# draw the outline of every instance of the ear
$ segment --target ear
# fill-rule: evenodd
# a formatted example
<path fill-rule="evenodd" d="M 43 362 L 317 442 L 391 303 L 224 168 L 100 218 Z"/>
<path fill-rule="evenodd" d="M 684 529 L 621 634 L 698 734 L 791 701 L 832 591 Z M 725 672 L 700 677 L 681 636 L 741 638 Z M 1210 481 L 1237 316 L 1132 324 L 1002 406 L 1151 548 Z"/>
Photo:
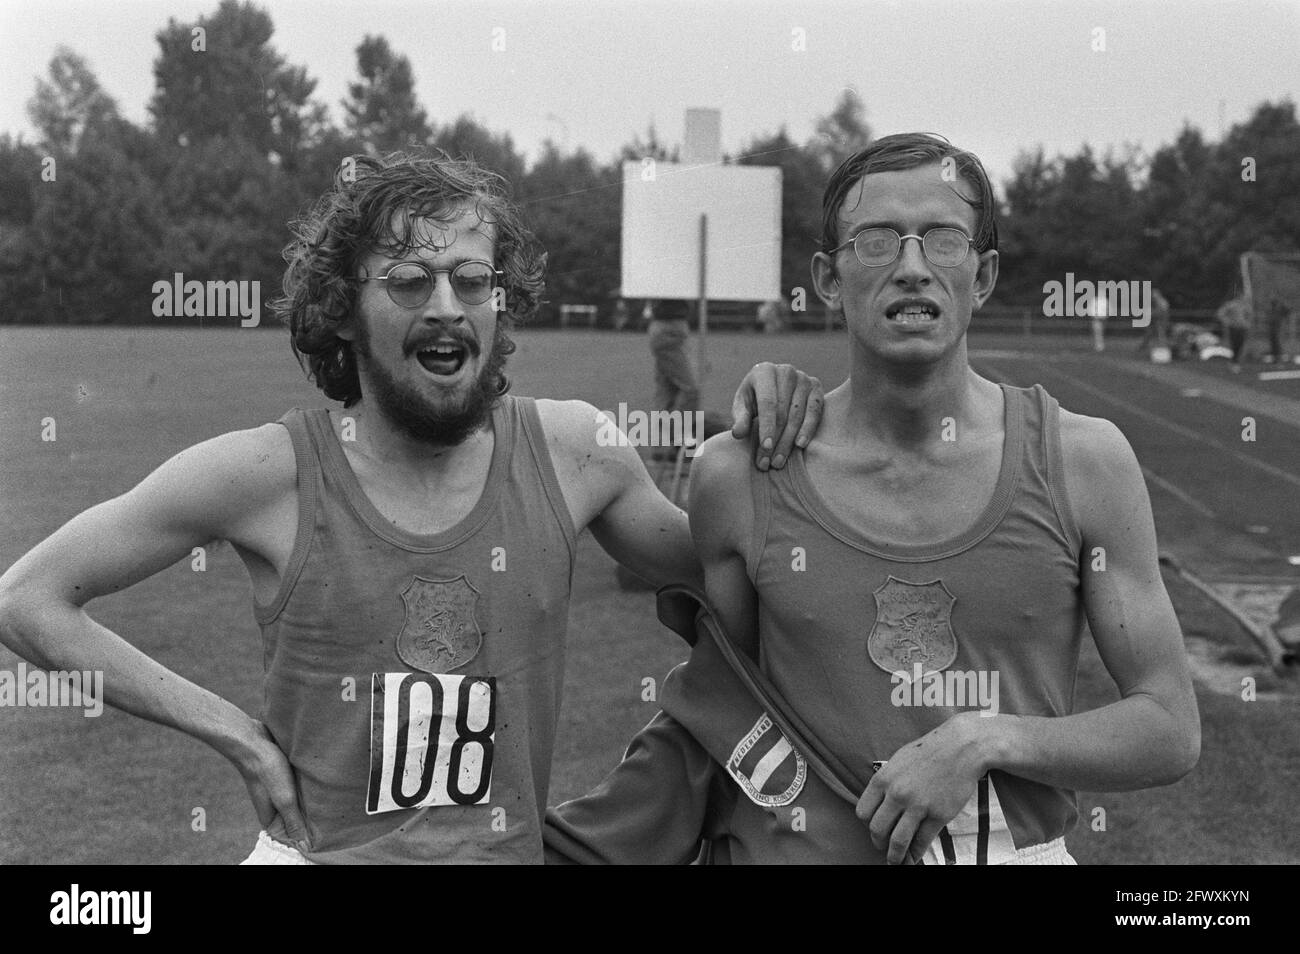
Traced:
<path fill-rule="evenodd" d="M 829 255 L 820 251 L 815 253 L 811 261 L 811 268 L 814 290 L 823 303 L 829 308 L 838 310 L 842 308 L 840 282 L 834 266 L 834 259 Z"/>
<path fill-rule="evenodd" d="M 371 277 L 369 269 L 363 264 L 358 266 L 358 281 L 349 282 L 352 290 L 352 304 L 350 317 L 335 330 L 335 334 L 338 338 L 350 342 L 355 342 L 357 335 L 357 324 L 360 319 L 360 304 L 366 285 L 362 283 Z"/>
<path fill-rule="evenodd" d="M 974 279 L 973 294 L 973 311 L 978 311 L 991 295 L 994 289 L 998 275 L 999 255 L 996 250 L 988 250 L 980 254 L 979 259 L 980 263 Z"/>
<path fill-rule="evenodd" d="M 352 343 L 356 341 L 358 322 L 360 319 L 357 313 L 359 305 L 354 303 L 352 314 L 347 320 L 343 322 L 335 329 L 334 334 L 340 339 Z"/>

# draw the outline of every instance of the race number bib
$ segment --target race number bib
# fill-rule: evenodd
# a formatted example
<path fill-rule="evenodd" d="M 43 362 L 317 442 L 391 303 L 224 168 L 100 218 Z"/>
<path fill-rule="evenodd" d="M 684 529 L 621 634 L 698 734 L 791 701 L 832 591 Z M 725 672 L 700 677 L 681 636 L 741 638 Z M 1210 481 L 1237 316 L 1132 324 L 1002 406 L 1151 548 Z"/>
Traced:
<path fill-rule="evenodd" d="M 372 675 L 370 770 L 366 812 L 372 814 L 434 806 L 481 804 L 489 800 L 494 747 L 496 693 L 494 677 L 399 672 Z"/>

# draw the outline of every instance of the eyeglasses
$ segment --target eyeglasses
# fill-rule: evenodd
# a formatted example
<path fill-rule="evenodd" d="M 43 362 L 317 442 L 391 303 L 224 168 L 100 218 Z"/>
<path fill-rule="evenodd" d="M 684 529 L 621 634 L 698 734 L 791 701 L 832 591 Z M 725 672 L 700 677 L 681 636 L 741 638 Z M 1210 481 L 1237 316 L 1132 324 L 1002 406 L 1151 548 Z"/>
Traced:
<path fill-rule="evenodd" d="M 924 256 L 933 265 L 941 267 L 957 267 L 965 261 L 970 249 L 975 243 L 961 230 L 948 227 L 931 228 L 924 236 L 914 234 L 900 235 L 894 229 L 886 227 L 864 229 L 847 242 L 832 250 L 832 255 L 851 244 L 859 261 L 866 267 L 883 267 L 891 264 L 898 258 L 905 239 L 917 239 L 921 244 Z"/>
<path fill-rule="evenodd" d="M 403 262 L 392 265 L 383 275 L 356 279 L 363 283 L 369 281 L 384 282 L 387 295 L 397 305 L 410 308 L 422 305 L 431 297 L 435 282 L 434 276 L 440 273 L 447 274 L 454 293 L 461 302 L 468 305 L 482 304 L 490 299 L 497 284 L 496 277 L 504 274 L 490 262 L 481 260 L 469 260 L 459 264 L 452 269 L 434 269 L 419 261 Z"/>

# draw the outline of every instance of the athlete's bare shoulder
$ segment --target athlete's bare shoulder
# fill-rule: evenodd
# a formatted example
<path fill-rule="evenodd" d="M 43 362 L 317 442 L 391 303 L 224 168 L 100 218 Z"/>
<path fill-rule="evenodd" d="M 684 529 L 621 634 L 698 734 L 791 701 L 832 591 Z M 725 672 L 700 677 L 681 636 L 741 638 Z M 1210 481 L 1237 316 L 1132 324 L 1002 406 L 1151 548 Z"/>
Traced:
<path fill-rule="evenodd" d="M 586 401 L 537 399 L 536 405 L 554 468 L 579 532 L 630 485 L 645 477 L 644 467 L 635 449 L 620 439 L 616 423 L 609 417 Z"/>
<path fill-rule="evenodd" d="M 227 471 L 241 483 L 250 503 L 268 504 L 296 491 L 297 467 L 291 438 L 287 427 L 276 423 L 269 423 L 257 427 L 228 433 L 214 440 L 222 442 L 212 448 L 215 452 L 228 455 Z"/>
<path fill-rule="evenodd" d="M 213 536 L 250 549 L 276 565 L 281 549 L 285 558 L 292 547 L 296 518 L 296 465 L 291 439 L 285 426 L 272 423 L 249 429 L 225 433 L 193 445 L 172 457 L 142 481 L 131 493 L 147 507 L 155 506 L 172 512 L 177 520 L 184 521 L 187 516 Z M 281 546 L 285 532 L 288 542 Z"/>
<path fill-rule="evenodd" d="M 692 534 L 700 551 L 739 551 L 749 536 L 753 521 L 753 500 L 750 489 L 754 474 L 750 442 L 737 440 L 727 431 L 710 438 L 701 446 L 691 466 L 691 484 L 690 513 Z"/>
<path fill-rule="evenodd" d="M 194 445 L 180 452 L 163 464 L 140 485 L 160 490 L 179 489 L 201 495 L 211 504 L 219 504 L 223 512 L 229 505 L 238 511 L 241 500 L 246 505 L 258 505 L 286 491 L 293 491 L 296 484 L 296 465 L 290 436 L 286 428 L 277 424 L 267 424 L 254 428 L 224 433 Z"/>
<path fill-rule="evenodd" d="M 535 400 L 540 419 L 549 441 L 565 446 L 578 445 L 594 440 L 600 420 L 601 412 L 588 402 L 574 399 L 560 400 L 539 398 Z"/>
<path fill-rule="evenodd" d="M 728 430 L 711 437 L 702 444 L 692 464 L 692 480 L 731 482 L 734 489 L 737 481 L 743 481 L 746 488 L 751 477 L 750 471 L 753 467 L 751 446 L 748 441 L 734 439 Z"/>
<path fill-rule="evenodd" d="M 1114 423 L 1106 419 L 1074 413 L 1062 408 L 1060 412 L 1060 445 L 1067 493 L 1085 536 L 1130 510 L 1134 505 L 1149 507 L 1145 484 L 1138 461 L 1126 437 Z"/>
<path fill-rule="evenodd" d="M 1059 413 L 1061 449 L 1067 471 L 1077 468 L 1088 469 L 1113 465 L 1123 458 L 1132 456 L 1132 450 L 1126 438 L 1117 426 L 1108 419 L 1083 415 L 1061 408 Z"/>

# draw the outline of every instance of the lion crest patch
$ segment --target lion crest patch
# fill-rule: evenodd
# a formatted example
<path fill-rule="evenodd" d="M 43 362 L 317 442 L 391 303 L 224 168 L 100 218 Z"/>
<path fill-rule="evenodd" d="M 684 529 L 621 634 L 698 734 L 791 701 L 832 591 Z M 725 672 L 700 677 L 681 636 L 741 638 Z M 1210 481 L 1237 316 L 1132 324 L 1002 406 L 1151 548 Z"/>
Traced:
<path fill-rule="evenodd" d="M 891 577 L 874 592 L 877 608 L 876 619 L 867 641 L 868 655 L 878 667 L 891 674 L 902 671 L 910 673 L 918 663 L 925 672 L 944 670 L 956 660 L 958 645 L 950 620 L 955 598 L 939 579 L 919 585 Z"/>
<path fill-rule="evenodd" d="M 397 655 L 410 668 L 433 674 L 447 673 L 464 666 L 476 657 L 482 645 L 482 633 L 475 616 L 475 609 L 480 595 L 463 574 L 453 580 L 429 580 L 416 576 L 401 595 L 406 607 L 406 615 L 403 627 L 396 641 Z"/>

